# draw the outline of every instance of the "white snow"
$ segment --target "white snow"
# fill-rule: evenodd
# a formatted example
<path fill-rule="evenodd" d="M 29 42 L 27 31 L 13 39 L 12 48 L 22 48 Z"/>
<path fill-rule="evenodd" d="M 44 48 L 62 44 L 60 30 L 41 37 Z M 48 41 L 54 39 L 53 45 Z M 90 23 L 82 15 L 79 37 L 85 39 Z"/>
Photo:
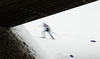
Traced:
<path fill-rule="evenodd" d="M 96 1 L 96 2 L 91 3 L 78 7 L 62 12 L 46 17 L 40 19 L 24 24 L 24 25 L 30 33 L 34 39 L 45 52 L 46 53 L 41 53 L 41 54 L 44 58 L 45 59 L 100 59 L 100 1 Z M 41 38 L 39 38 L 43 35 L 41 34 L 42 30 L 39 26 L 43 23 L 41 22 L 44 22 L 50 26 L 53 32 L 57 34 L 58 35 L 56 35 L 52 33 L 53 37 L 54 35 L 55 40 L 52 40 L 48 34 L 46 32 L 46 36 L 47 36 L 45 39 Z M 32 40 L 31 42 L 30 39 L 26 41 L 32 44 L 30 45 L 34 45 Z M 95 40 L 97 42 L 90 42 L 91 40 Z M 75 57 L 70 57 L 70 55 L 72 55 Z M 48 55 L 49 57 L 45 56 Z M 41 49 L 40 51 L 42 51 Z M 40 59 L 42 59 L 41 57 Z"/>
<path fill-rule="evenodd" d="M 29 33 L 29 31 L 27 31 L 27 29 L 23 25 L 21 25 L 11 28 L 14 34 L 16 35 L 22 42 L 25 42 L 28 45 L 28 48 L 31 52 L 30 54 L 34 55 L 35 58 L 37 59 L 49 59 L 49 57 L 46 52 L 41 47 L 37 42 L 36 40 L 34 40 L 34 37 L 32 37 L 32 35 Z M 44 54 L 45 53 L 45 55 Z M 26 47 L 27 48 L 27 47 Z M 46 57 L 45 57 L 46 56 Z"/>

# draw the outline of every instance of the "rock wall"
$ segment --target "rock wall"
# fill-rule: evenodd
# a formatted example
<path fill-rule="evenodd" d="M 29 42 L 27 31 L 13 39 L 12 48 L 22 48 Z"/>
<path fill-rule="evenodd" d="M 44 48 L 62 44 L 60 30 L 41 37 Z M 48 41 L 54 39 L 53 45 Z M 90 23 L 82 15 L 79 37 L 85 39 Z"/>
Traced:
<path fill-rule="evenodd" d="M 34 56 L 30 54 L 30 52 L 28 48 L 28 45 L 24 42 L 22 42 L 22 41 L 17 38 L 19 37 L 16 37 L 15 33 L 14 35 L 11 29 L 10 28 L 6 28 L 0 27 L 0 59 L 35 59 L 35 57 Z"/>

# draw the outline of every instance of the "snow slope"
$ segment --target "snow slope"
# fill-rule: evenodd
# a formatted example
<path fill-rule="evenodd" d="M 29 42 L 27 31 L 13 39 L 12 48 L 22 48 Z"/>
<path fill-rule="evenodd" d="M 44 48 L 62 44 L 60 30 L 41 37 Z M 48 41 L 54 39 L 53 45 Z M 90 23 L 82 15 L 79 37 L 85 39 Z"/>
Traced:
<path fill-rule="evenodd" d="M 37 41 L 34 39 L 34 37 L 32 37 L 32 35 L 29 33 L 29 31 L 27 31 L 27 29 L 23 25 L 19 25 L 19 26 L 13 27 L 11 28 L 14 34 L 15 33 L 16 35 L 22 42 L 25 42 L 27 44 L 30 51 L 32 52 L 29 54 L 34 55 L 35 58 L 37 59 L 49 59 L 49 57 L 48 54 L 41 48 L 41 46 L 37 43 Z M 44 53 L 46 54 L 44 55 Z M 46 56 L 46 57 L 45 57 Z"/>
<path fill-rule="evenodd" d="M 96 1 L 98 2 L 95 2 L 82 6 L 72 9 L 62 12 L 46 17 L 42 18 L 38 20 L 34 21 L 24 24 L 24 25 L 30 33 L 38 43 L 43 50 L 45 51 L 50 58 L 47 57 L 48 56 L 43 56 L 45 57 L 44 59 L 48 58 L 49 59 L 100 59 L 100 15 L 99 17 L 100 13 L 100 1 Z M 52 31 L 56 33 L 58 35 L 56 35 L 52 33 L 52 34 L 55 38 L 55 40 L 52 40 L 48 34 L 46 32 L 47 37 L 44 39 L 39 37 L 43 36 L 41 34 L 42 30 L 39 26 L 43 23 L 41 22 L 44 22 L 51 26 Z M 97 42 L 91 42 L 91 40 L 95 40 Z M 70 57 L 70 55 L 72 55 L 75 57 Z M 46 55 L 45 53 L 42 55 Z M 56 36 L 59 35 L 60 37 Z M 31 41 L 30 43 L 32 43 Z"/>

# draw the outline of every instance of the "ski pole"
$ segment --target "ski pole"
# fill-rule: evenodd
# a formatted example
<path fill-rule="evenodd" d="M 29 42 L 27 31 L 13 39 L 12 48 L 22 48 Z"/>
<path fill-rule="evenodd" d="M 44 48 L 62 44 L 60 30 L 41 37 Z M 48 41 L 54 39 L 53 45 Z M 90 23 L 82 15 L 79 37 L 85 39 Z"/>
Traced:
<path fill-rule="evenodd" d="M 52 33 L 61 38 L 60 36 L 52 31 L 51 30 Z"/>

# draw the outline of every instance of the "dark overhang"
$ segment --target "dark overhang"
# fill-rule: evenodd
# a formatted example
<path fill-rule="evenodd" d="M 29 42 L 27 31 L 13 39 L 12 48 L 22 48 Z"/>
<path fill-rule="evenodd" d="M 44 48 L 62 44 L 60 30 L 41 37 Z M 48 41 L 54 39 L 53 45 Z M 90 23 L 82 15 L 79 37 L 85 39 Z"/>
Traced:
<path fill-rule="evenodd" d="M 79 6 L 92 2 L 97 0 L 0 0 L 0 26 L 9 27 L 11 27 L 19 25 L 30 21 L 38 19 L 44 17 L 54 14 L 59 12 L 73 8 Z"/>

